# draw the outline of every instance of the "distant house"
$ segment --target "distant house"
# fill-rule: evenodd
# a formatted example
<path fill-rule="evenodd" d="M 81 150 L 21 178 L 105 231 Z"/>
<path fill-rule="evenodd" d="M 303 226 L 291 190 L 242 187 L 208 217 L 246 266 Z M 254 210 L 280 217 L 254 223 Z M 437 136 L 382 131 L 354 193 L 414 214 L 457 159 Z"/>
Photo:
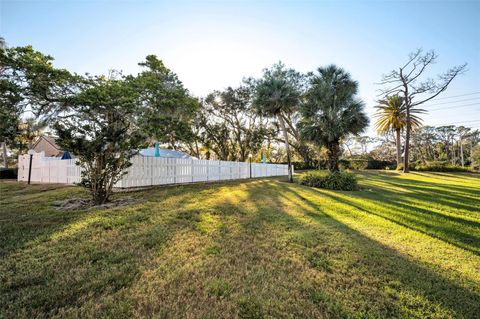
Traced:
<path fill-rule="evenodd" d="M 160 148 L 160 157 L 167 158 L 180 158 L 187 159 L 192 158 L 191 156 L 183 152 L 169 149 L 166 149 Z M 141 156 L 150 157 L 155 157 L 155 150 L 154 146 L 149 148 L 143 149 L 139 152 Z"/>
<path fill-rule="evenodd" d="M 37 140 L 33 146 L 33 150 L 38 153 L 43 152 L 44 152 L 46 158 L 47 157 L 62 157 L 62 156 L 64 152 L 56 143 L 55 138 L 51 136 L 42 136 L 37 139 Z"/>

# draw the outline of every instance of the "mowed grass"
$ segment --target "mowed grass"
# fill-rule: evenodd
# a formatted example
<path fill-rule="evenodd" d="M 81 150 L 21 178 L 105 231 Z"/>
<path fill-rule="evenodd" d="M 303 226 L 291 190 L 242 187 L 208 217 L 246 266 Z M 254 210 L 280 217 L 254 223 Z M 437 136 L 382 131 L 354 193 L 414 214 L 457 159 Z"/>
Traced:
<path fill-rule="evenodd" d="M 373 172 L 360 173 L 360 191 L 350 192 L 320 190 L 287 183 L 281 178 L 159 188 L 115 195 L 134 198 L 137 202 L 127 207 L 61 212 L 52 207 L 53 201 L 86 195 L 81 188 L 46 185 L 29 186 L 12 182 L 0 182 L 0 318 L 101 318 L 355 318 L 480 318 L 480 177 L 474 174 Z"/>

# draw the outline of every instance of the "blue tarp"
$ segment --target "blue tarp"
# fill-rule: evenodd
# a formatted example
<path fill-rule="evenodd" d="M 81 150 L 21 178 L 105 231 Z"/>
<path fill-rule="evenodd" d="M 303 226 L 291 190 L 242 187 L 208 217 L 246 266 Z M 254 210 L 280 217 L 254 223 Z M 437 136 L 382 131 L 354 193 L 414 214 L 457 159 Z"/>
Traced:
<path fill-rule="evenodd" d="M 72 159 L 72 158 L 69 152 L 68 151 L 64 151 L 63 156 L 62 154 L 61 160 L 63 160 Z"/>

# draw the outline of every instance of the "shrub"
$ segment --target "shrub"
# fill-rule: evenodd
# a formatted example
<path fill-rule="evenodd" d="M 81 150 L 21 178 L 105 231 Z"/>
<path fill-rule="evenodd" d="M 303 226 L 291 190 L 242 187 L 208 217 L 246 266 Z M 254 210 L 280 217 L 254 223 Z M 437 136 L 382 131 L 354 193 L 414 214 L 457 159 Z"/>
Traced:
<path fill-rule="evenodd" d="M 349 169 L 358 170 L 367 169 L 369 160 L 365 158 L 347 158 L 349 159 L 344 159 L 339 162 L 340 167 L 343 169 Z"/>
<path fill-rule="evenodd" d="M 309 163 L 305 163 L 300 161 L 293 161 L 292 164 L 294 166 L 294 170 L 297 171 L 303 170 L 320 169 L 325 169 L 327 168 L 325 160 L 317 160 Z M 282 164 L 286 165 L 288 163 L 284 162 L 280 162 L 276 164 Z"/>
<path fill-rule="evenodd" d="M 0 179 L 17 179 L 17 168 L 0 168 Z"/>
<path fill-rule="evenodd" d="M 313 169 L 317 168 L 314 163 L 307 163 L 296 161 L 291 164 L 293 165 L 295 170 L 302 170 Z M 282 164 L 287 164 L 286 162 Z"/>
<path fill-rule="evenodd" d="M 368 162 L 367 170 L 368 169 L 395 169 L 398 167 L 397 166 L 396 162 L 381 160 L 370 159 Z"/>
<path fill-rule="evenodd" d="M 424 164 L 412 163 L 410 167 L 412 169 L 410 170 L 419 171 L 423 171 L 444 172 L 468 172 L 472 171 L 469 168 L 465 167 L 451 165 L 449 162 L 445 161 L 431 161 L 433 162 L 428 162 Z"/>
<path fill-rule="evenodd" d="M 345 170 L 348 169 L 356 170 L 371 169 L 395 169 L 397 165 L 396 166 L 396 162 L 381 160 L 377 160 L 367 156 L 357 156 L 353 157 L 342 158 L 339 162 L 340 168 Z"/>
<path fill-rule="evenodd" d="M 339 190 L 352 191 L 358 189 L 358 185 L 357 180 L 354 174 L 345 172 L 340 172 L 326 173 L 317 171 L 315 172 L 309 172 L 301 177 L 300 182 L 303 185 L 313 187 L 329 189 L 334 190 Z"/>

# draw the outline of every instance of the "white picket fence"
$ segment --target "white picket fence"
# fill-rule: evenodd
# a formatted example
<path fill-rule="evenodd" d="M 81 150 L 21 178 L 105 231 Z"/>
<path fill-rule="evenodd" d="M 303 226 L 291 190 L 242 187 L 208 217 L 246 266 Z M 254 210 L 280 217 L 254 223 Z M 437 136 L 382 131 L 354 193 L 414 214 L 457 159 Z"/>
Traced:
<path fill-rule="evenodd" d="M 60 160 L 59 158 L 45 157 L 43 152 L 34 154 L 32 159 L 31 182 L 38 183 L 53 183 L 72 184 L 80 182 L 81 178 L 81 171 L 80 167 L 76 165 L 76 159 L 64 160 Z M 27 155 L 20 155 L 18 161 L 18 181 L 28 181 L 30 155 L 26 154 Z"/>
<path fill-rule="evenodd" d="M 122 188 L 150 186 L 154 185 L 177 184 L 200 182 L 205 182 L 260 177 L 283 176 L 288 174 L 288 166 L 281 164 L 269 164 L 206 160 L 146 157 L 138 155 L 132 158 L 132 165 L 127 172 L 115 186 Z M 34 154 L 32 162 L 31 182 L 40 183 L 58 183 L 71 184 L 79 182 L 81 178 L 81 168 L 75 164 L 75 160 L 66 160 L 44 157 L 42 153 Z M 19 158 L 18 181 L 28 181 L 29 155 L 21 155 Z"/>

